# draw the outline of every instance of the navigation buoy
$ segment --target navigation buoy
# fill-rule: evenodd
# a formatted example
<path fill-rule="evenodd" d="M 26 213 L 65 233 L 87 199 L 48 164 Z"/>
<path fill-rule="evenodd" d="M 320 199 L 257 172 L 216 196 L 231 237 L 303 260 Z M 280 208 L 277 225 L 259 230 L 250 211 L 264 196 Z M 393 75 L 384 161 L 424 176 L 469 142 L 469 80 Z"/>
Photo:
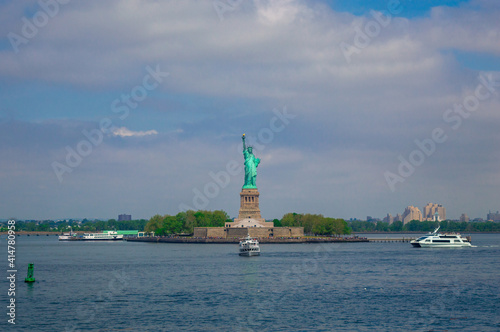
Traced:
<path fill-rule="evenodd" d="M 35 282 L 35 279 L 33 275 L 34 265 L 34 263 L 29 263 L 28 266 L 27 277 L 25 278 L 25 282 L 30 283 Z"/>

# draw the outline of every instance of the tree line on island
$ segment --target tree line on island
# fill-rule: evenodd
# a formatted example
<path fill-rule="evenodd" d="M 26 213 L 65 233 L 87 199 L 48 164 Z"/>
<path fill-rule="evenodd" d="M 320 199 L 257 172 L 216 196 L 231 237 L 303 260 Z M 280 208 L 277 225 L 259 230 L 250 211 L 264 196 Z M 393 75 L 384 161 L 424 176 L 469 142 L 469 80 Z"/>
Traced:
<path fill-rule="evenodd" d="M 465 233 L 470 232 L 500 232 L 500 223 L 488 221 L 480 222 L 461 222 L 448 220 L 440 221 L 425 221 L 413 220 L 405 224 L 401 221 L 396 221 L 391 224 L 381 221 L 373 222 L 357 220 L 347 222 L 354 232 L 431 232 L 439 226 L 440 227 L 439 232 L 461 232 Z"/>
<path fill-rule="evenodd" d="M 181 212 L 174 216 L 168 215 L 156 215 L 151 218 L 145 228 L 145 232 L 155 232 L 155 235 L 163 236 L 182 233 L 189 234 L 193 233 L 195 227 L 224 227 L 225 222 L 232 222 L 227 213 L 221 210 L 211 211 L 191 211 Z M 337 235 L 350 234 L 350 230 L 346 222 L 342 219 L 326 218 L 322 215 L 286 213 L 281 220 L 277 219 L 273 220 L 275 227 L 304 227 L 305 234 L 326 235 Z"/>
<path fill-rule="evenodd" d="M 179 213 L 174 216 L 170 215 L 164 215 L 162 216 L 158 214 L 152 217 L 145 227 L 144 232 L 153 232 L 159 236 L 163 236 L 175 234 L 189 234 L 193 233 L 195 227 L 224 227 L 225 222 L 228 222 L 232 221 L 227 213 L 221 210 L 211 211 L 199 211 L 188 210 L 188 211 Z"/>
<path fill-rule="evenodd" d="M 159 236 L 165 236 L 179 234 L 192 234 L 195 227 L 224 227 L 226 222 L 232 222 L 232 220 L 226 212 L 221 210 L 211 211 L 200 210 L 198 211 L 188 210 L 190 211 L 180 212 L 175 215 L 155 215 L 148 220 L 116 221 L 114 218 L 107 221 L 90 221 L 85 219 L 81 222 L 71 220 L 62 222 L 48 221 L 37 222 L 33 221 L 19 222 L 16 223 L 16 231 L 22 231 L 67 232 L 70 228 L 74 231 L 97 232 L 105 230 L 135 230 L 149 232 L 153 232 Z M 273 219 L 274 227 L 304 227 L 305 234 L 326 235 L 337 235 L 350 234 L 351 231 L 346 222 L 342 219 L 327 218 L 319 214 L 307 214 L 287 213 L 280 219 Z"/>
<path fill-rule="evenodd" d="M 55 221 L 51 220 L 39 221 L 16 221 L 16 231 L 41 232 L 67 232 L 70 228 L 74 231 L 95 232 L 106 230 L 133 230 L 153 232 L 157 235 L 163 236 L 175 234 L 192 234 L 195 227 L 224 227 L 225 222 L 232 221 L 227 213 L 221 210 L 211 211 L 200 210 L 196 211 L 191 210 L 173 215 L 155 215 L 148 220 L 144 219 L 125 221 L 118 221 L 114 219 L 105 220 L 90 220 L 84 219 L 80 222 L 73 220 Z M 355 220 L 347 222 L 343 219 L 325 217 L 320 214 L 309 214 L 287 213 L 280 219 L 273 219 L 274 227 L 304 227 L 304 233 L 312 235 L 345 235 L 354 232 L 430 232 L 440 225 L 440 232 L 500 232 L 500 223 L 488 221 L 482 222 L 460 222 L 447 220 L 439 222 L 414 220 L 404 225 L 400 220 L 390 224 L 382 221 L 374 222 Z M 0 232 L 7 232 L 7 223 L 0 223 Z"/>
<path fill-rule="evenodd" d="M 309 214 L 287 213 L 280 219 L 273 219 L 274 227 L 304 227 L 304 233 L 311 235 L 347 235 L 353 232 L 430 232 L 440 225 L 440 231 L 445 232 L 500 232 L 500 223 L 490 222 L 461 222 L 446 220 L 440 222 L 432 221 L 423 221 L 413 220 L 406 224 L 400 221 L 393 222 L 392 224 L 380 221 L 376 222 L 360 221 L 356 220 L 347 222 L 343 219 L 325 217 L 320 214 Z M 181 212 L 174 216 L 168 215 L 154 215 L 147 224 L 144 230 L 147 232 L 155 232 L 156 235 L 163 236 L 184 233 L 189 234 L 193 233 L 194 227 L 224 227 L 225 222 L 232 222 L 227 213 L 221 210 L 213 211 L 191 211 Z"/>
<path fill-rule="evenodd" d="M 278 224 L 284 227 L 304 227 L 304 234 L 321 235 L 344 235 L 351 234 L 351 230 L 347 223 L 344 219 L 338 219 L 326 217 L 320 214 L 308 214 L 286 213 Z"/>
<path fill-rule="evenodd" d="M 99 232 L 105 230 L 137 230 L 142 231 L 150 220 L 143 219 L 124 221 L 118 221 L 114 219 L 110 219 L 106 221 L 102 220 L 91 220 L 83 219 L 81 222 L 76 220 L 68 219 L 70 220 L 59 221 L 49 220 L 37 221 L 31 220 L 21 221 L 17 221 L 15 226 L 17 231 L 36 232 L 69 232 L 70 227 L 72 231 L 95 232 Z M 5 224 L 0 224 L 0 232 L 6 231 L 7 229 Z"/>

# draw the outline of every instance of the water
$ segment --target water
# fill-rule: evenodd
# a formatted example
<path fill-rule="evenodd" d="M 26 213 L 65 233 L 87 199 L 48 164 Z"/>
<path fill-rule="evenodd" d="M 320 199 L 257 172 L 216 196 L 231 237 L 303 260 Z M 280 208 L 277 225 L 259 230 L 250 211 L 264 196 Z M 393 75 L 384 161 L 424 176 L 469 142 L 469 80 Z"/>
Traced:
<path fill-rule="evenodd" d="M 474 248 L 450 249 L 433 249 L 413 248 L 407 243 L 372 243 L 261 245 L 262 256 L 258 257 L 241 257 L 237 255 L 237 245 L 213 244 L 161 244 L 114 242 L 58 242 L 55 236 L 16 237 L 16 262 L 18 267 L 16 293 L 16 328 L 7 323 L 8 315 L 2 314 L 0 331 L 287 331 L 450 331 L 499 331 L 500 234 L 478 234 L 472 236 Z M 23 282 L 29 262 L 34 262 L 36 283 L 32 285 Z M 0 284 L 0 300 L 6 313 L 8 281 L 4 278 Z M 4 271 L 7 270 L 7 248 L 4 234 L 0 243 L 5 257 Z"/>

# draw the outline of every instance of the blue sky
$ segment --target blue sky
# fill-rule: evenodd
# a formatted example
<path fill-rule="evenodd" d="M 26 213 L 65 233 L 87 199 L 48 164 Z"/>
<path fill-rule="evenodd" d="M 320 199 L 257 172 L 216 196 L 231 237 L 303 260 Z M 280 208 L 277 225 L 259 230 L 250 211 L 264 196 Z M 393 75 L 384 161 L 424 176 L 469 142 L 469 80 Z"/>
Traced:
<path fill-rule="evenodd" d="M 397 15 L 399 16 L 408 18 L 412 18 L 429 16 L 430 10 L 434 7 L 441 6 L 454 7 L 458 7 L 462 4 L 465 4 L 469 1 L 435 0 L 405 0 L 385 1 L 381 0 L 369 1 L 341 1 L 331 0 L 329 1 L 319 1 L 327 4 L 334 10 L 340 12 L 347 12 L 358 16 L 367 15 L 372 10 L 380 11 L 387 10 L 389 5 L 393 5 L 401 8 L 401 12 Z"/>
<path fill-rule="evenodd" d="M 113 218 L 122 212 L 146 219 L 155 214 L 175 214 L 184 208 L 222 209 L 236 217 L 243 174 L 233 175 L 213 193 L 214 174 L 220 174 L 234 161 L 242 164 L 241 134 L 245 132 L 257 148 L 256 155 L 262 159 L 257 182 L 261 195 L 261 210 L 265 218 L 279 218 L 286 212 L 315 213 L 344 218 L 401 214 L 409 204 L 422 208 L 428 201 L 445 205 L 448 217 L 457 218 L 463 213 L 484 219 L 488 210 L 498 210 L 500 177 L 499 158 L 500 23 L 500 4 L 491 0 L 463 1 L 401 1 L 399 13 L 388 16 L 389 1 L 258 0 L 237 2 L 233 7 L 225 1 L 99 1 L 73 2 L 44 9 L 37 1 L 0 1 L 0 73 L 1 193 L 0 218 Z M 421 162 L 418 142 L 428 142 L 437 127 L 447 136 Z M 411 159 L 416 162 L 410 175 L 400 171 L 402 161 Z M 68 151 L 84 152 L 74 167 L 68 164 Z M 477 100 L 471 111 L 455 112 L 453 106 Z M 100 132 L 102 120 L 113 125 L 112 131 Z M 84 133 L 99 131 L 94 145 Z M 36 32 L 28 30 L 37 18 Z M 155 71 L 161 74 L 157 81 L 150 74 Z"/>

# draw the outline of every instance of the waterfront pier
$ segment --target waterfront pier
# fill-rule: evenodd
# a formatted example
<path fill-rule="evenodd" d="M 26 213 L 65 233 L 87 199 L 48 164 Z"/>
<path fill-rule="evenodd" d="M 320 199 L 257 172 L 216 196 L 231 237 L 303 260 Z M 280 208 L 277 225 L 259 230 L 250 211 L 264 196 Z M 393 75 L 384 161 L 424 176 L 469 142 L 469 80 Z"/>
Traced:
<path fill-rule="evenodd" d="M 380 238 L 368 239 L 369 242 L 410 242 L 416 238 L 410 237 L 404 237 L 402 238 Z"/>

